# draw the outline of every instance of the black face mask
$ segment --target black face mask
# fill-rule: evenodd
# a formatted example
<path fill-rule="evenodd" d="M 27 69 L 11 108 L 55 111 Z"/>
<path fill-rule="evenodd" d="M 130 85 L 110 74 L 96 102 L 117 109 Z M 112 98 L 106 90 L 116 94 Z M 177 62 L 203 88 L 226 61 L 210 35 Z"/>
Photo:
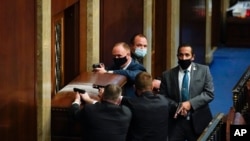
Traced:
<path fill-rule="evenodd" d="M 121 66 L 127 62 L 127 60 L 126 56 L 122 58 L 113 58 L 113 60 L 115 64 L 116 65 L 120 67 Z"/>
<path fill-rule="evenodd" d="M 191 63 L 191 59 L 187 59 L 189 60 L 179 60 L 178 63 L 181 67 L 184 71 L 185 70 L 189 67 Z"/>

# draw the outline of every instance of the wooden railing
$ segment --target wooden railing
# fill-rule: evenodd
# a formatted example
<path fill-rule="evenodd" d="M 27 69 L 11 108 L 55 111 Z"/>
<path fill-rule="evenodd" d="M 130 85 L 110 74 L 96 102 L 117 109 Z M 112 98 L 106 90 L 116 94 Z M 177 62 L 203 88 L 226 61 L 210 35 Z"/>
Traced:
<path fill-rule="evenodd" d="M 249 100 L 248 96 L 249 98 L 248 92 L 249 90 L 247 86 L 247 82 L 249 82 L 250 78 L 250 67 L 248 67 L 248 68 L 241 77 L 235 86 L 232 91 L 233 95 L 233 105 L 236 111 L 237 112 L 244 113 L 248 110 L 250 105 L 248 105 L 249 103 L 248 98 Z"/>
<path fill-rule="evenodd" d="M 230 141 L 230 129 L 231 125 L 244 125 L 246 124 L 245 120 L 240 112 L 236 112 L 235 108 L 233 107 L 231 107 L 227 115 L 226 116 L 226 141 Z"/>
<path fill-rule="evenodd" d="M 223 121 L 224 115 L 223 113 L 218 113 L 209 124 L 204 130 L 198 139 L 198 141 L 224 141 L 225 139 L 225 125 Z"/>
<path fill-rule="evenodd" d="M 233 95 L 233 106 L 232 106 L 227 114 L 226 119 L 226 141 L 230 141 L 230 126 L 233 125 L 242 125 L 249 124 L 250 118 L 250 76 L 250 66 L 249 66 L 241 77 L 237 83 L 234 87 L 232 91 Z"/>

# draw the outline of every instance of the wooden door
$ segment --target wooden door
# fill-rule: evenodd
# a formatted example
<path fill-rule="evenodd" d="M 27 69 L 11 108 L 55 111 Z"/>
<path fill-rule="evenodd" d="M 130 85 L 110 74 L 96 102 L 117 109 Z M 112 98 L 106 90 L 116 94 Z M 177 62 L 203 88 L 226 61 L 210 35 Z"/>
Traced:
<path fill-rule="evenodd" d="M 62 11 L 57 11 L 57 13 L 52 13 L 52 44 L 51 46 L 52 58 L 51 62 L 52 66 L 51 77 L 52 75 L 52 94 L 53 94 L 57 93 L 60 89 L 71 81 L 78 75 L 79 75 L 79 57 L 80 53 L 79 40 L 79 2 L 76 2 L 61 8 L 59 9 Z M 52 3 L 52 8 L 57 9 L 56 7 L 58 3 Z"/>
<path fill-rule="evenodd" d="M 167 17 L 167 1 L 165 0 L 156 0 L 154 6 L 154 18 L 153 37 L 152 56 L 152 57 L 154 61 L 152 61 L 152 76 L 157 77 L 161 77 L 163 71 L 165 71 L 167 67 L 167 62 L 166 62 L 168 57 L 167 54 L 167 22 L 168 18 Z"/>
<path fill-rule="evenodd" d="M 129 43 L 131 37 L 136 33 L 143 33 L 143 0 L 101 0 L 100 5 L 101 9 L 100 10 L 100 14 L 101 18 L 100 23 L 100 61 L 104 63 L 106 66 L 110 66 L 113 62 L 112 61 L 112 56 L 111 52 L 114 44 L 123 41 Z"/>

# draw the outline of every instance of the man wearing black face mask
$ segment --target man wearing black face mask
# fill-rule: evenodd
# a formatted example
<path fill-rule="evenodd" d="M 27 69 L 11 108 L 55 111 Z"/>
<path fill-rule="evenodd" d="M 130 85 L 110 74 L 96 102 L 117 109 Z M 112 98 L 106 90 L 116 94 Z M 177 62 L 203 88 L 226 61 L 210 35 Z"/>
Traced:
<path fill-rule="evenodd" d="M 111 73 L 118 74 L 126 76 L 127 80 L 127 82 L 124 87 L 124 90 L 123 95 L 125 95 L 131 97 L 135 97 L 135 92 L 134 85 L 135 77 L 138 73 L 142 71 L 146 71 L 146 70 L 143 65 L 142 65 L 133 59 L 132 60 L 130 48 L 128 44 L 124 42 L 118 42 L 120 43 L 116 43 L 113 48 L 112 51 L 113 60 L 114 64 L 106 70 L 104 64 L 102 64 L 101 63 L 100 68 L 95 68 L 94 70 L 95 72 L 104 73 Z"/>
<path fill-rule="evenodd" d="M 212 77 L 208 66 L 199 64 L 193 62 L 195 56 L 193 50 L 191 46 L 187 44 L 179 45 L 177 56 L 179 65 L 167 71 L 163 72 L 162 79 L 160 87 L 160 94 L 164 94 L 171 103 L 176 105 L 176 109 L 174 109 L 170 114 L 170 121 L 171 125 L 169 125 L 169 141 L 181 141 L 185 140 L 190 141 L 196 141 L 202 132 L 212 119 L 212 115 L 208 104 L 214 99 L 214 89 Z"/>

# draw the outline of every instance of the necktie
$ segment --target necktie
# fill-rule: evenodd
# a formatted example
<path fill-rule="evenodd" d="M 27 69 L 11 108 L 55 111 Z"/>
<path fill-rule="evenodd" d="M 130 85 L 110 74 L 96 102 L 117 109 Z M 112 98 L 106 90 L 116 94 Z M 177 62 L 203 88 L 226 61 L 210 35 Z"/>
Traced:
<path fill-rule="evenodd" d="M 188 70 L 185 70 L 184 73 L 184 75 L 182 83 L 181 96 L 182 94 L 182 101 L 184 101 L 188 100 L 189 95 L 188 84 L 189 81 Z"/>

